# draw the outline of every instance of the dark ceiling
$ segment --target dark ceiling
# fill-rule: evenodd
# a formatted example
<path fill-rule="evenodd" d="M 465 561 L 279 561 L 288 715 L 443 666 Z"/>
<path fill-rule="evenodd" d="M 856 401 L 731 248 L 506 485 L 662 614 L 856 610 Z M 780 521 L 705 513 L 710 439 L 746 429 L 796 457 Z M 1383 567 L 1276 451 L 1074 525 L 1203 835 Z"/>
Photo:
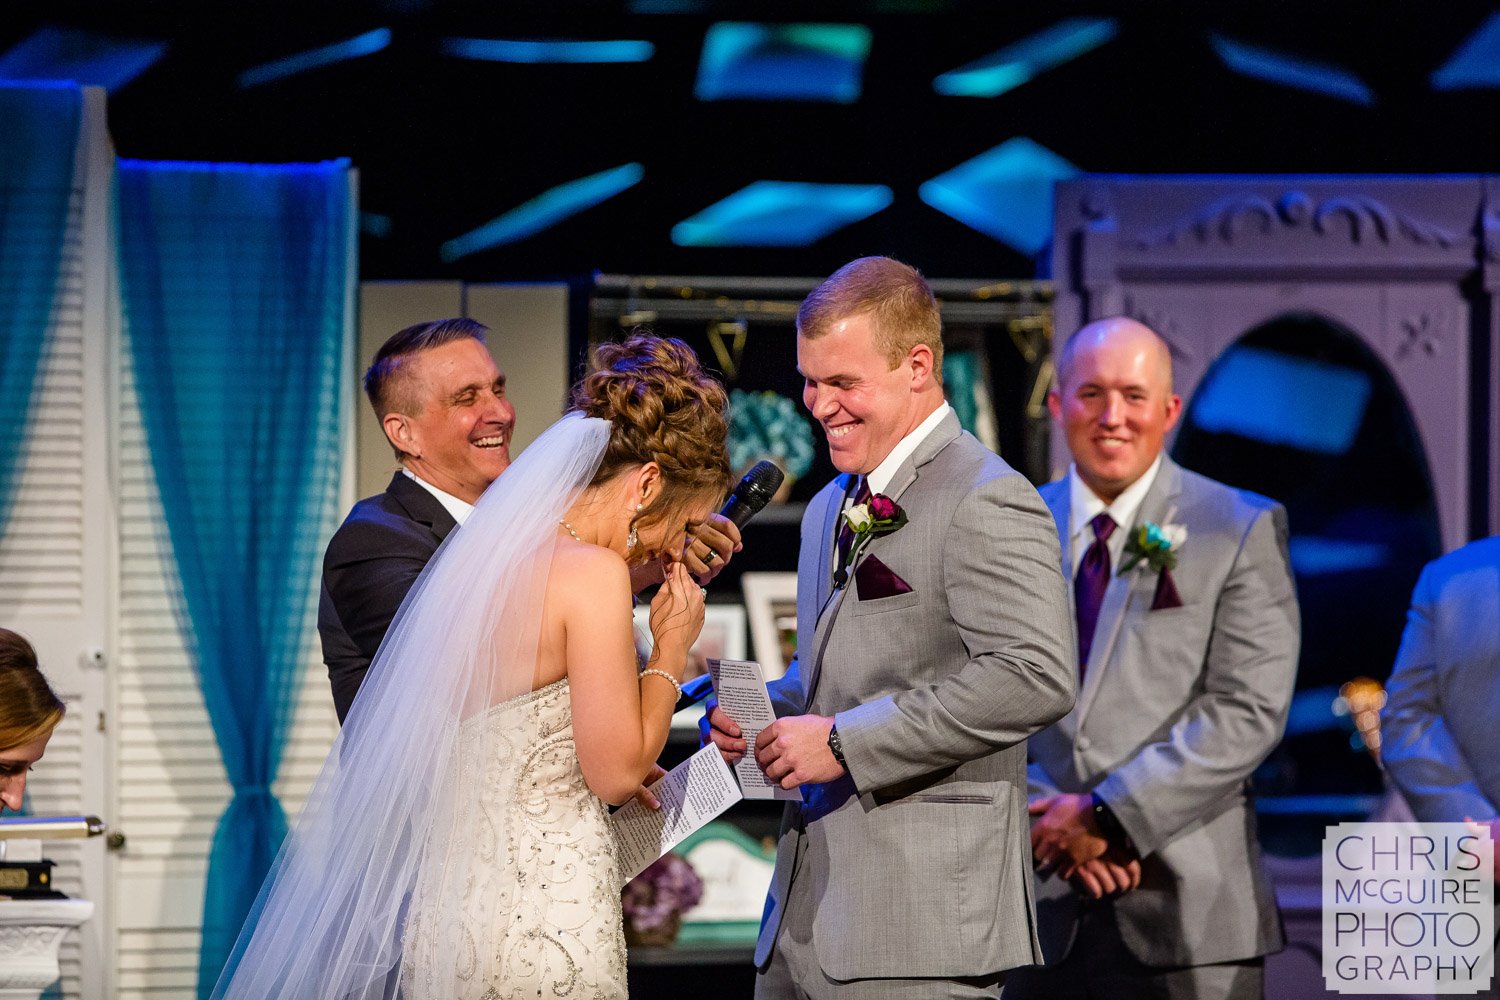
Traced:
<path fill-rule="evenodd" d="M 427 2 L 76 3 L 11 1 L 0 24 L 0 52 L 47 24 L 169 42 L 161 61 L 110 96 L 110 128 L 121 157 L 274 162 L 349 157 L 359 169 L 362 209 L 388 220 L 389 232 L 361 238 L 364 278 L 452 277 L 481 281 L 567 276 L 589 272 L 821 276 L 857 254 L 891 252 L 939 277 L 1032 276 L 1029 258 L 933 209 L 916 196 L 920 183 L 1012 137 L 1027 136 L 1087 171 L 1156 173 L 1334 172 L 1345 173 L 1498 172 L 1500 89 L 1435 91 L 1429 78 L 1495 10 L 1494 5 L 1457 3 L 966 4 L 900 0 L 859 4 L 721 3 L 663 0 L 609 3 Z M 717 20 L 784 20 L 865 23 L 874 31 L 861 99 L 851 104 L 695 100 L 693 90 L 704 33 Z M 673 245 L 671 226 L 756 179 L 887 184 L 896 198 L 890 207 L 805 248 L 705 248 Z M 994 99 L 941 97 L 932 78 L 1050 26 L 1066 15 L 1118 18 L 1116 40 Z M 437 247 L 558 184 L 628 163 L 644 164 L 644 180 L 617 196 L 528 239 L 444 264 Z M 612 65 L 518 65 L 465 61 L 442 54 L 439 41 L 446 37 L 649 39 L 656 53 L 648 62 Z M 1234 74 L 1209 44 L 1214 33 L 1344 68 L 1376 95 L 1370 106 Z M 392 43 L 380 53 L 240 90 L 236 77 L 249 67 L 381 27 L 392 29 Z"/>

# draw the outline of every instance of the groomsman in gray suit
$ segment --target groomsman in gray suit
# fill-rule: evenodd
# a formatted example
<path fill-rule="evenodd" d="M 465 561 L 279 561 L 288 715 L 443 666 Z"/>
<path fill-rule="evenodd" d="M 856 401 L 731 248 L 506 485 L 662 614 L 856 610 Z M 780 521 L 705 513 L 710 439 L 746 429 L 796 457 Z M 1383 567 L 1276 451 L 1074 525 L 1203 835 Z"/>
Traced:
<path fill-rule="evenodd" d="M 1406 627 L 1387 690 L 1388 700 L 1382 715 L 1382 761 L 1418 820 L 1433 822 L 1472 821 L 1489 825 L 1492 839 L 1500 842 L 1500 536 L 1476 541 L 1426 565 L 1414 590 Z M 1500 997 L 1499 975 L 1482 997 Z"/>
<path fill-rule="evenodd" d="M 710 714 L 713 738 L 729 760 L 752 751 L 766 774 L 804 797 L 785 811 L 772 887 L 756 951 L 759 998 L 996 998 L 1005 970 L 1037 961 L 1025 780 L 1026 738 L 1063 715 L 1073 703 L 1072 631 L 1054 524 L 1030 483 L 961 429 L 941 390 L 941 320 L 933 293 L 917 271 L 887 257 L 854 260 L 813 291 L 799 309 L 797 347 L 805 403 L 825 432 L 834 465 L 843 473 L 813 499 L 803 520 L 798 585 L 798 657 L 771 690 L 779 719 L 748 749 L 736 724 L 716 707 Z"/>
<path fill-rule="evenodd" d="M 1076 707 L 1061 723 L 1031 740 L 1032 845 L 1039 872 L 1038 912 L 1048 967 L 1014 975 L 1005 996 L 1025 998 L 1259 998 L 1263 989 L 1264 955 L 1279 950 L 1284 941 L 1271 885 L 1261 863 L 1248 779 L 1282 735 L 1292 693 L 1299 646 L 1299 616 L 1287 552 L 1287 520 L 1281 506 L 1182 469 L 1163 453 L 1164 439 L 1180 414 L 1167 346 L 1152 330 L 1130 319 L 1116 318 L 1089 324 L 1072 337 L 1057 356 L 1057 381 L 1048 403 L 1064 431 L 1074 461 L 1066 477 L 1041 489 L 1056 521 L 1078 627 L 1080 688 Z"/>

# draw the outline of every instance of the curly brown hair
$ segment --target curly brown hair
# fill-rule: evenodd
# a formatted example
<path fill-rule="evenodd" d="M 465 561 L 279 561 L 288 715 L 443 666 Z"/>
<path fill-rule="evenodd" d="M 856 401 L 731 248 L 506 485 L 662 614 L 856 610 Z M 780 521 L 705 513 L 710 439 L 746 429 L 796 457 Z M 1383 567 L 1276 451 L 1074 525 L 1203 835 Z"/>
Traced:
<path fill-rule="evenodd" d="M 65 715 L 65 705 L 52 689 L 39 669 L 35 651 L 26 639 L 9 629 L 0 628 L 0 751 L 10 750 L 49 735 Z"/>
<path fill-rule="evenodd" d="M 721 496 L 729 485 L 730 471 L 727 445 L 727 396 L 721 384 L 705 372 L 693 350 L 680 340 L 637 333 L 622 342 L 598 344 L 593 353 L 592 370 L 573 387 L 570 410 L 611 421 L 612 433 L 593 485 L 605 482 L 635 466 L 654 461 L 661 469 L 663 490 L 642 516 L 643 523 L 656 523 L 675 516 L 691 501 L 707 496 Z"/>

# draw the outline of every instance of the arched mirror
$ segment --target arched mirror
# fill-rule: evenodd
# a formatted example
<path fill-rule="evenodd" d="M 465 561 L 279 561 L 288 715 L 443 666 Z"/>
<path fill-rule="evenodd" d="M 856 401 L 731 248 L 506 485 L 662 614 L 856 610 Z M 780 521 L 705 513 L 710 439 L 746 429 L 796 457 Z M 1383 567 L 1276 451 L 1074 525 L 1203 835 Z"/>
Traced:
<path fill-rule="evenodd" d="M 1412 588 L 1422 565 L 1442 551 L 1427 459 L 1402 393 L 1383 364 L 1356 335 L 1317 313 L 1279 315 L 1244 334 L 1213 363 L 1188 406 L 1172 451 L 1179 463 L 1218 480 L 1274 498 L 1287 507 L 1292 535 L 1290 549 L 1302 614 L 1303 639 L 1296 698 L 1286 740 L 1256 777 L 1262 794 L 1307 797 L 1309 820 L 1340 809 L 1334 796 L 1377 796 L 1381 791 L 1380 775 L 1372 760 L 1329 710 L 1342 683 L 1359 676 L 1386 679 L 1395 656 Z M 1288 815 L 1289 827 L 1304 826 Z"/>

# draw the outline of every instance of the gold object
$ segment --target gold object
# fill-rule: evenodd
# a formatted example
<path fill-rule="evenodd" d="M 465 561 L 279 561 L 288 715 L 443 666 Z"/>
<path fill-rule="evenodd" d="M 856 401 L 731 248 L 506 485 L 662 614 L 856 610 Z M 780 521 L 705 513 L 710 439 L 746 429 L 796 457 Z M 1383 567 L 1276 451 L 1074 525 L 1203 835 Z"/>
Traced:
<path fill-rule="evenodd" d="M 1340 687 L 1339 696 L 1334 705 L 1334 713 L 1340 715 L 1349 714 L 1365 747 L 1378 763 L 1381 752 L 1380 712 L 1386 703 L 1386 695 L 1383 685 L 1374 679 L 1361 676 L 1348 681 Z"/>
<path fill-rule="evenodd" d="M 104 833 L 108 827 L 96 816 L 66 816 L 62 817 L 20 817 L 0 819 L 0 840 L 15 839 L 53 840 L 90 837 Z"/>

